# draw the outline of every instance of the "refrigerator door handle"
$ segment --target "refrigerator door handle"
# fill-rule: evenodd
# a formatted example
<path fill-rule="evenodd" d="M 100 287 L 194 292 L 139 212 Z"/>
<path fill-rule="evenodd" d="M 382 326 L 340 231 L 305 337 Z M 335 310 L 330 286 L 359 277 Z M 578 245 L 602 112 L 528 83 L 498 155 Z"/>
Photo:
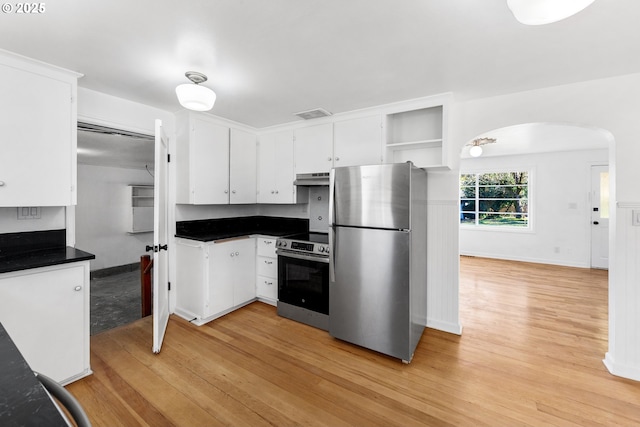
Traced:
<path fill-rule="evenodd" d="M 333 168 L 330 172 L 329 189 L 330 194 L 329 195 L 329 202 L 328 223 L 330 227 L 334 225 L 334 217 L 335 213 L 334 210 L 335 176 L 335 171 Z M 331 246 L 330 244 L 331 249 L 333 249 Z"/>
<path fill-rule="evenodd" d="M 329 258 L 329 273 L 330 279 L 329 277 L 330 282 L 336 282 L 335 271 L 335 246 L 336 248 L 335 241 L 335 234 L 334 236 L 335 231 L 333 226 L 329 226 L 329 245 L 330 249 Z"/>

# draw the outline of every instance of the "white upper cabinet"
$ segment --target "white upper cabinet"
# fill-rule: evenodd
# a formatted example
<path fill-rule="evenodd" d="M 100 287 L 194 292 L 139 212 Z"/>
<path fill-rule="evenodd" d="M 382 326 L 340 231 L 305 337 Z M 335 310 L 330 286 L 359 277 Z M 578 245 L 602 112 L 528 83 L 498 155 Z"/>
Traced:
<path fill-rule="evenodd" d="M 325 124 L 315 125 L 302 128 L 295 130 L 295 174 L 329 172 L 333 165 L 333 123 L 327 123 Z"/>
<path fill-rule="evenodd" d="M 224 126 L 206 116 L 192 113 L 182 112 L 177 115 L 176 180 L 176 203 L 200 205 L 256 203 L 256 140 L 253 134 Z"/>
<path fill-rule="evenodd" d="M 382 115 L 375 115 L 359 118 L 334 122 L 334 167 L 343 166 L 350 166 L 374 164 L 380 164 L 382 161 Z"/>
<path fill-rule="evenodd" d="M 203 117 L 187 113 L 179 117 L 177 128 L 176 160 L 177 164 L 177 192 L 176 199 L 178 203 L 195 204 L 227 204 L 229 200 L 229 129 Z"/>
<path fill-rule="evenodd" d="M 279 132 L 261 135 L 258 145 L 258 203 L 271 204 L 279 204 L 296 203 L 296 196 L 295 187 L 293 183 L 295 179 L 294 168 L 294 150 L 293 131 Z"/>
<path fill-rule="evenodd" d="M 231 128 L 231 134 L 230 149 L 229 170 L 230 190 L 229 203 L 234 204 L 255 204 L 257 201 L 256 177 L 257 173 L 257 146 L 256 135 L 248 132 Z"/>
<path fill-rule="evenodd" d="M 2 131 L 0 163 L 0 207 L 31 206 L 66 206 L 76 204 L 76 192 L 77 108 L 76 99 L 78 74 L 13 56 L 8 53 L 0 52 L 0 127 Z"/>
<path fill-rule="evenodd" d="M 379 114 L 365 117 L 344 120 L 301 128 L 295 130 L 295 174 L 330 172 L 332 167 L 374 164 L 380 164 L 382 160 L 382 116 Z"/>

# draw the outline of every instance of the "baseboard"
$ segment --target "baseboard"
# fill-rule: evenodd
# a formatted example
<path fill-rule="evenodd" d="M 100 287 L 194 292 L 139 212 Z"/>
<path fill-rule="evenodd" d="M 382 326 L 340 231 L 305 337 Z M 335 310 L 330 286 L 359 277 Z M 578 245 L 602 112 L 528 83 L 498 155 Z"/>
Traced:
<path fill-rule="evenodd" d="M 140 262 L 135 263 L 117 266 L 96 270 L 90 272 L 90 279 L 96 278 L 100 278 L 107 277 L 113 275 L 135 271 L 140 270 Z"/>
<path fill-rule="evenodd" d="M 432 319 L 427 319 L 427 327 L 438 330 L 458 335 L 462 335 L 462 325 L 458 323 L 454 323 L 441 321 Z"/>
<path fill-rule="evenodd" d="M 605 355 L 605 359 L 602 360 L 605 366 L 611 374 L 617 376 L 637 381 L 640 381 L 640 368 L 636 367 L 627 366 L 616 363 L 613 357 L 609 351 Z"/>
<path fill-rule="evenodd" d="M 581 268 L 591 268 L 589 264 L 578 262 L 572 262 L 550 259 L 542 259 L 525 257 L 515 256 L 506 256 L 502 254 L 476 253 L 472 252 L 460 251 L 460 256 L 465 256 L 482 258 L 497 259 L 511 261 L 553 265 L 559 266 Z"/>

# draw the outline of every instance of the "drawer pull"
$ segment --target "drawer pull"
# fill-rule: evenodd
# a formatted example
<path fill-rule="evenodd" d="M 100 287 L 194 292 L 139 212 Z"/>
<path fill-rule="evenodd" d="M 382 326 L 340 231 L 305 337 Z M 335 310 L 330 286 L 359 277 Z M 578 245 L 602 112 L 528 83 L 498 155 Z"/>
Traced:
<path fill-rule="evenodd" d="M 264 243 L 267 245 L 269 245 L 273 243 L 273 241 L 265 240 L 264 239 Z"/>
<path fill-rule="evenodd" d="M 273 264 L 273 261 L 269 261 L 265 260 L 264 261 L 265 264 L 269 265 Z"/>
<path fill-rule="evenodd" d="M 265 281 L 265 284 L 269 286 L 273 285 L 273 282 L 271 282 Z"/>

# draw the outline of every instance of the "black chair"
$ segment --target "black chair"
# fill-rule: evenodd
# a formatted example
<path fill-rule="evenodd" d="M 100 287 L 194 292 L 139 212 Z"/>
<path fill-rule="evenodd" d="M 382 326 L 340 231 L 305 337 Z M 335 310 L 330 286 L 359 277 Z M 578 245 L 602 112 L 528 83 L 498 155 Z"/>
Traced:
<path fill-rule="evenodd" d="M 62 404 L 69 413 L 78 427 L 91 427 L 91 424 L 85 412 L 79 402 L 74 397 L 74 396 L 54 380 L 38 372 L 34 372 L 37 378 L 46 390 L 56 399 Z"/>

